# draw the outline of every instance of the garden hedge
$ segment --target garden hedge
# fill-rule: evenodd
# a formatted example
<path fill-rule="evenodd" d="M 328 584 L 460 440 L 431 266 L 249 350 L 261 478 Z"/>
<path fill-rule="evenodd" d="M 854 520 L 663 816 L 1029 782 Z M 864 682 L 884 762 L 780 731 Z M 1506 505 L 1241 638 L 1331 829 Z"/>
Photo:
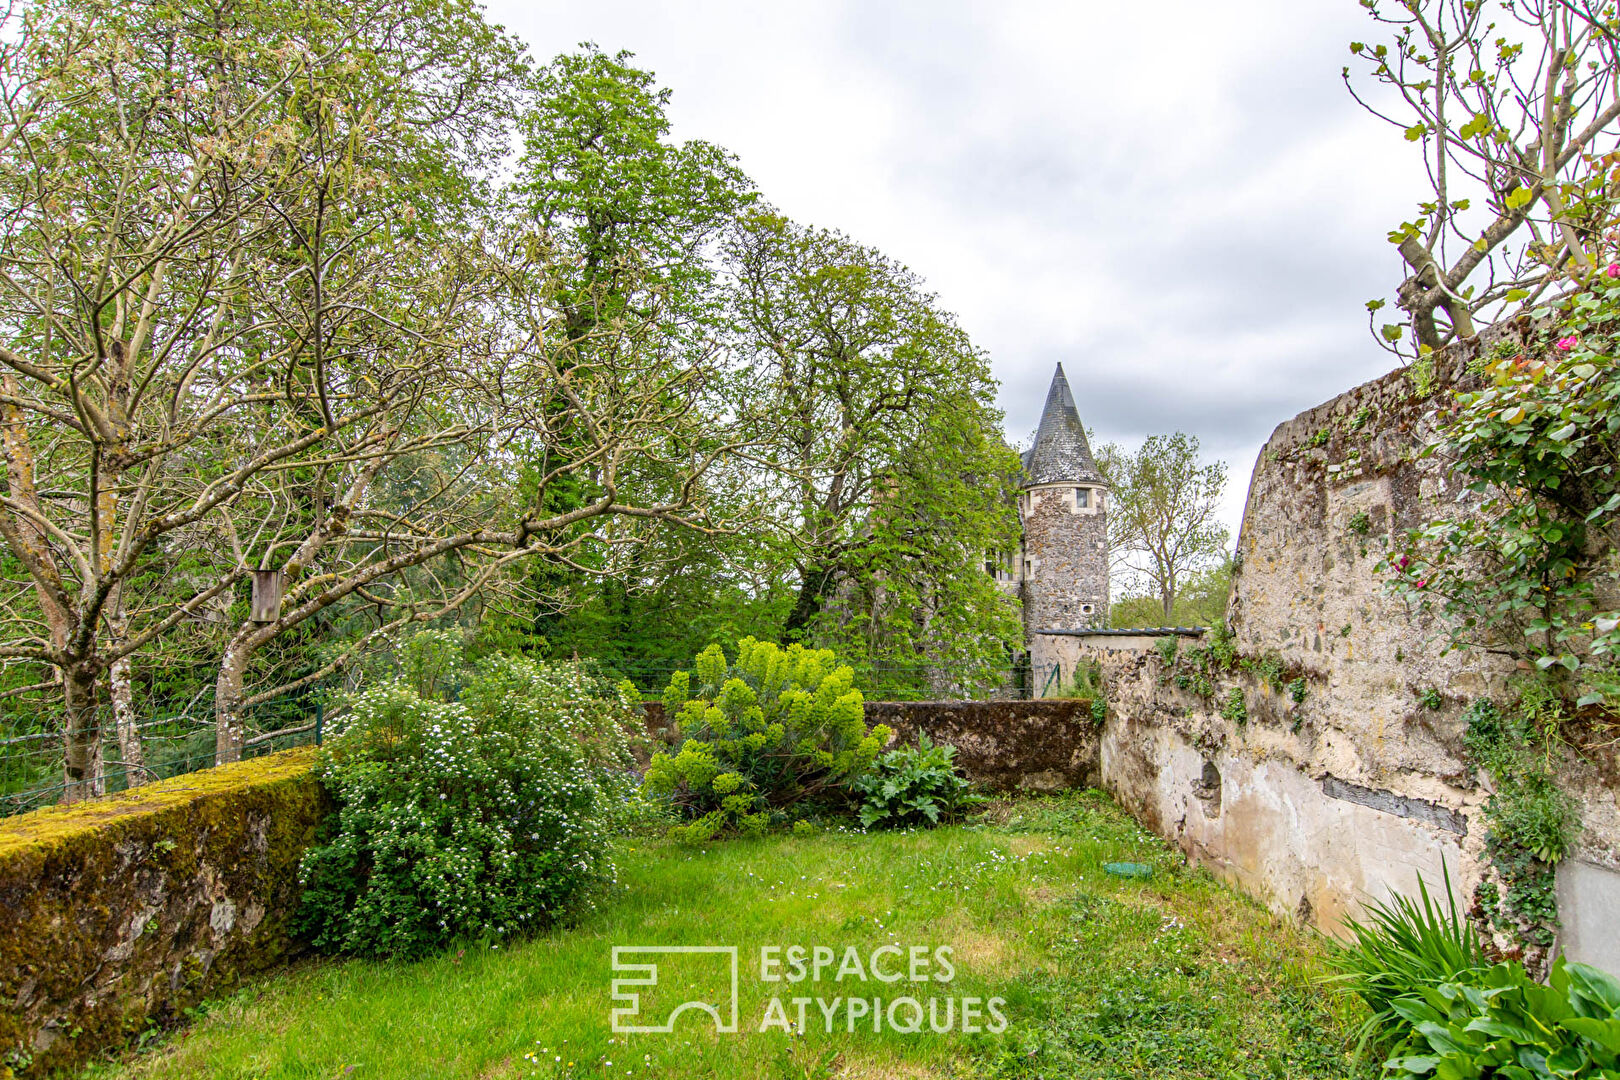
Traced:
<path fill-rule="evenodd" d="M 47 1074 L 122 1044 L 150 1027 L 168 1022 L 201 1000 L 228 990 L 245 976 L 283 962 L 297 950 L 288 926 L 297 901 L 299 860 L 332 805 L 311 772 L 315 751 L 305 747 L 158 782 L 118 795 L 0 820 L 0 1080 Z"/>

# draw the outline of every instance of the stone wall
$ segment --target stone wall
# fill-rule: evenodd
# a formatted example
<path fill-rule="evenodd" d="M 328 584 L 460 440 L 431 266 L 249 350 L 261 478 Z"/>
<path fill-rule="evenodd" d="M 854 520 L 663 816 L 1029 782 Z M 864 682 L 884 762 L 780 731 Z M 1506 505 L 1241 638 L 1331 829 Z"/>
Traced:
<path fill-rule="evenodd" d="M 866 702 L 866 720 L 869 725 L 886 724 L 895 731 L 889 747 L 914 743 L 919 733 L 926 733 L 931 740 L 957 748 L 956 761 L 967 777 L 996 792 L 1047 791 L 1098 785 L 1099 726 L 1091 719 L 1090 702 L 1079 698 L 1011 701 Z M 645 705 L 648 731 L 656 741 L 673 746 L 677 734 L 669 727 L 662 704 L 655 702 Z"/>
<path fill-rule="evenodd" d="M 1038 631 L 1046 629 L 1075 629 L 1106 624 L 1109 594 L 1106 492 L 1097 488 L 1091 491 L 1092 506 L 1075 509 L 1073 487 L 1037 487 L 1025 493 L 1031 504 L 1023 516 L 1025 558 L 1028 565 L 1023 574 L 1022 597 L 1033 672 L 1042 673 L 1050 666 Z"/>
<path fill-rule="evenodd" d="M 956 747 L 956 761 L 966 775 L 994 792 L 1047 791 L 1098 785 L 1099 726 L 1091 718 L 1090 701 L 1075 699 L 1048 699 L 1031 701 L 867 703 L 866 714 L 868 724 L 888 724 L 895 732 L 891 746 L 915 742 L 918 733 L 925 733 L 932 741 Z"/>
<path fill-rule="evenodd" d="M 1490 778 L 1476 776 L 1463 757 L 1461 713 L 1479 695 L 1501 693 L 1512 670 L 1507 662 L 1477 651 L 1444 652 L 1445 626 L 1391 596 L 1375 566 L 1398 534 L 1467 499 L 1438 461 L 1417 455 L 1429 436 L 1434 399 L 1420 398 L 1406 374 L 1394 371 L 1278 426 L 1257 462 L 1247 498 L 1229 615 L 1239 654 L 1276 657 L 1307 685 L 1302 704 L 1240 673 L 1205 701 L 1169 683 L 1157 652 L 1099 650 L 1075 638 L 1054 638 L 1054 652 L 1068 665 L 1083 657 L 1104 665 L 1111 710 L 1100 751 L 1103 781 L 1141 820 L 1279 911 L 1296 912 L 1330 933 L 1367 898 L 1414 891 L 1418 874 L 1436 884 L 1444 861 L 1465 908 L 1483 871 L 1481 809 Z M 1620 971 L 1620 930 L 1604 924 L 1620 906 L 1620 810 L 1615 747 L 1593 744 L 1566 761 L 1564 784 L 1582 804 L 1583 827 L 1559 880 L 1564 944 L 1575 957 Z M 1435 355 L 1435 394 L 1455 388 L 1480 345 L 1471 342 Z M 1221 718 L 1220 708 L 1233 685 L 1242 691 L 1248 717 L 1241 723 Z M 1439 710 L 1419 701 L 1426 691 L 1439 692 Z"/>
<path fill-rule="evenodd" d="M 76 1064 L 235 985 L 242 977 L 284 962 L 295 949 L 288 925 L 297 900 L 297 866 L 330 804 L 310 771 L 314 750 L 305 748 L 178 777 L 104 799 L 32 812 L 0 821 L 0 1076 L 41 1076 Z"/>

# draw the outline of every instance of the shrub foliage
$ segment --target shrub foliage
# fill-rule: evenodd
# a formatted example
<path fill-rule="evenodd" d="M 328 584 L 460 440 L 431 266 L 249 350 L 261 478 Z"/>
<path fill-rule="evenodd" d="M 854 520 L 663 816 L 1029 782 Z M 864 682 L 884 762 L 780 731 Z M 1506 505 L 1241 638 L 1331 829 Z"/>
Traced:
<path fill-rule="evenodd" d="M 1405 1024 L 1394 1003 L 1483 969 L 1488 964 L 1483 946 L 1474 928 L 1459 914 L 1448 871 L 1444 880 L 1445 905 L 1431 895 L 1420 875 L 1418 900 L 1397 894 L 1388 902 L 1370 901 L 1367 921 L 1349 920 L 1350 941 L 1334 955 L 1338 981 L 1366 1004 L 1372 1013 L 1362 1030 L 1362 1041 L 1388 1045 L 1397 1041 L 1405 1034 Z"/>
<path fill-rule="evenodd" d="M 371 956 L 423 956 L 461 938 L 502 939 L 565 917 L 589 885 L 612 874 L 605 843 L 609 817 L 631 787 L 627 727 L 635 712 L 630 695 L 576 666 L 502 656 L 485 662 L 468 680 L 459 702 L 436 701 L 401 680 L 358 696 L 347 729 L 324 750 L 317 772 L 340 806 L 331 842 L 309 850 L 302 863 L 304 927 L 320 949 Z"/>
<path fill-rule="evenodd" d="M 864 700 L 849 666 L 837 664 L 832 652 L 791 645 L 785 648 L 749 637 L 739 642 L 735 663 L 729 663 L 721 646 L 711 645 L 696 657 L 693 672 L 675 672 L 662 698 L 683 739 L 677 753 L 654 755 L 644 782 L 647 792 L 670 797 L 693 820 L 675 833 L 684 839 L 706 839 L 724 831 L 761 832 L 805 802 L 847 801 L 855 778 L 870 766 L 891 733 L 885 724 L 869 730 L 864 721 Z"/>
<path fill-rule="evenodd" d="M 1620 980 L 1586 965 L 1559 960 L 1555 961 L 1546 986 L 1529 977 L 1521 963 L 1503 962 L 1480 973 L 1476 979 L 1448 983 L 1396 1001 L 1393 1006 L 1409 1026 L 1410 1034 L 1384 1065 L 1384 1076 L 1405 1080 L 1452 1077 L 1500 1077 L 1506 1080 L 1539 1080 L 1543 1078 L 1591 1078 L 1620 1076 Z"/>

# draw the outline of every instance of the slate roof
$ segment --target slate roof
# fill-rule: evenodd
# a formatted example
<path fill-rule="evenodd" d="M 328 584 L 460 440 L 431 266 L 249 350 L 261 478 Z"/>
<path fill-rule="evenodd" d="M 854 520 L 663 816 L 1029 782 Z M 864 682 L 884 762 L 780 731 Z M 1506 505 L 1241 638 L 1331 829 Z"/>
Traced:
<path fill-rule="evenodd" d="M 1104 482 L 1092 456 L 1062 365 L 1058 363 L 1032 448 L 1023 455 L 1025 475 L 1024 486 L 1071 482 L 1100 484 Z"/>

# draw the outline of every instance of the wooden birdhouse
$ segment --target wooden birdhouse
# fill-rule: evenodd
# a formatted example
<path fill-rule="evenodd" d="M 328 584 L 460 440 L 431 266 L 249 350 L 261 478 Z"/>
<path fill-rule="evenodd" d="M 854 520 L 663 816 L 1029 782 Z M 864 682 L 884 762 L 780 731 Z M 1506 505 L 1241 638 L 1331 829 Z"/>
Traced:
<path fill-rule="evenodd" d="M 283 594 L 283 573 L 278 570 L 254 570 L 253 575 L 253 583 L 250 620 L 256 623 L 271 623 L 280 618 Z"/>

